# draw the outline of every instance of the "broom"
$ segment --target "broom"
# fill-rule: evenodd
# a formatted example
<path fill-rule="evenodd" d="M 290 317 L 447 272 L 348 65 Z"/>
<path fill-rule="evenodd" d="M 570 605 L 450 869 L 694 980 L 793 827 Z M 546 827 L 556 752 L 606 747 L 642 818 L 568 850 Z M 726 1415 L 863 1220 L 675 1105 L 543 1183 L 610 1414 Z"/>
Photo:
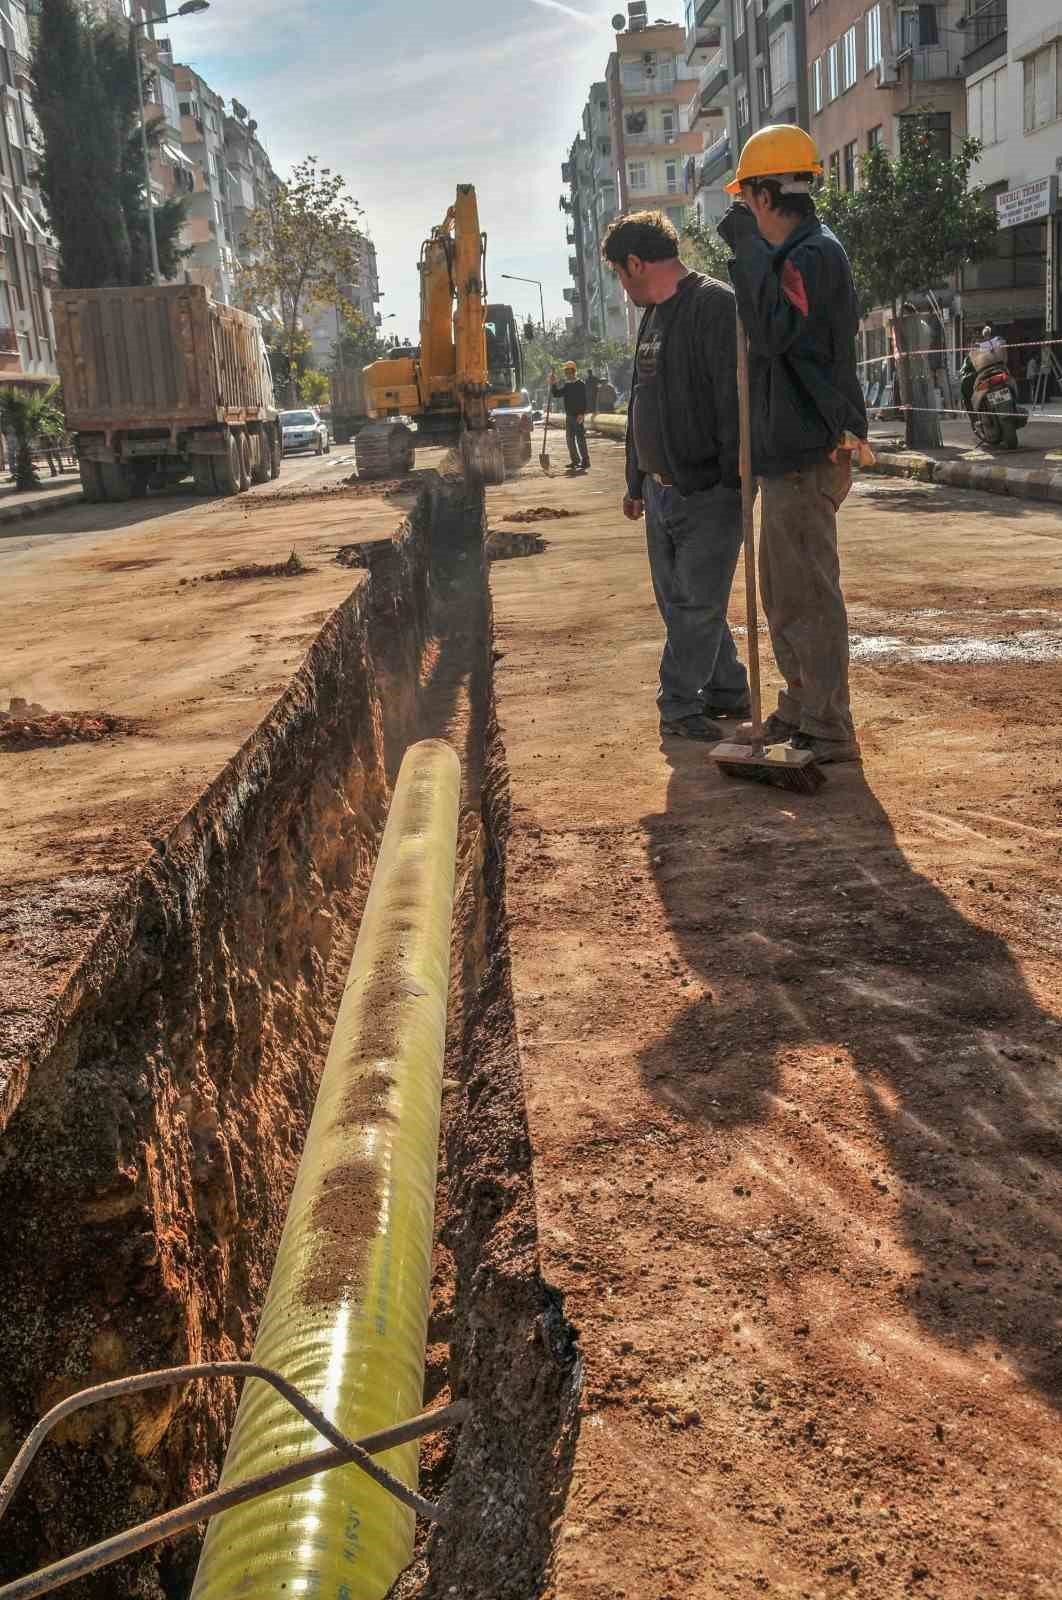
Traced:
<path fill-rule="evenodd" d="M 550 475 L 551 460 L 548 451 L 548 431 L 550 419 L 552 395 L 552 382 L 548 391 L 546 412 L 543 430 L 542 450 L 539 456 L 539 464 L 545 474 Z"/>
<path fill-rule="evenodd" d="M 751 417 L 747 337 L 737 309 L 737 381 L 739 409 L 741 487 L 752 735 L 750 743 L 723 742 L 714 746 L 709 754 L 725 775 L 812 795 L 827 781 L 812 752 L 792 749 L 787 743 L 764 747 L 759 654 L 754 511 L 755 488 L 751 465 Z"/>

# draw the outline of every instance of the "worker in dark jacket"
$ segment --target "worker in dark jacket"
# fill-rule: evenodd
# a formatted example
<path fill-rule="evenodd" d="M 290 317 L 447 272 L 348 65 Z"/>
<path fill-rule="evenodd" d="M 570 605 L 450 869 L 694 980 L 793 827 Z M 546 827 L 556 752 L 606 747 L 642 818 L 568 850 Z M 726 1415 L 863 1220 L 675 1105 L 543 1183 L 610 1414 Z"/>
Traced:
<path fill-rule="evenodd" d="M 564 364 L 564 382 L 558 385 L 554 370 L 550 372 L 551 391 L 554 398 L 563 399 L 566 422 L 566 440 L 569 453 L 571 472 L 585 472 L 590 468 L 590 463 L 584 419 L 588 409 L 587 384 L 578 380 L 576 362 L 570 361 Z"/>
<path fill-rule="evenodd" d="M 767 739 L 812 750 L 819 761 L 859 760 L 849 701 L 847 612 L 840 584 L 836 513 L 852 486 L 852 450 L 868 457 L 866 410 L 855 363 L 859 310 L 849 261 L 839 241 L 817 218 L 810 190 L 822 169 L 811 135 L 793 125 L 778 125 L 761 128 L 744 146 L 735 180 L 726 187 L 739 197 L 718 227 L 735 256 L 729 267 L 750 345 L 753 464 L 761 491 L 761 590 L 775 657 L 785 682 L 776 711 L 766 720 Z"/>
<path fill-rule="evenodd" d="M 626 445 L 627 490 L 622 510 L 629 519 L 645 516 L 650 569 L 657 603 L 667 631 L 657 696 L 662 734 L 715 743 L 724 736 L 717 718 L 748 716 L 748 680 L 727 622 L 727 607 L 742 536 L 739 487 L 734 296 L 730 287 L 689 269 L 680 261 L 676 229 L 660 212 L 641 212 L 619 219 L 607 230 L 603 254 L 634 304 L 644 307 L 631 382 Z"/>

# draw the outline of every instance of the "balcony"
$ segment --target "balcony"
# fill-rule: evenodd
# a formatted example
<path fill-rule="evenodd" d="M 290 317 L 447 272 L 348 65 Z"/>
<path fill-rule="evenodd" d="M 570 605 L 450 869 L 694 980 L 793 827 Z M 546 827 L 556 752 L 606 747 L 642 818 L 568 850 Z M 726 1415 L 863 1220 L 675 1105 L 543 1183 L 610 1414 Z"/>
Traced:
<path fill-rule="evenodd" d="M 967 70 L 956 50 L 948 44 L 916 45 L 906 47 L 897 58 L 899 62 L 911 62 L 913 81 L 917 83 L 939 82 L 952 80 L 957 76 L 962 77 Z"/>
<path fill-rule="evenodd" d="M 1005 57 L 1007 50 L 1008 9 L 1006 0 L 988 0 L 988 3 L 981 4 L 962 21 L 966 32 L 963 68 L 968 77 L 998 59 Z"/>
<path fill-rule="evenodd" d="M 0 327 L 0 357 L 13 356 L 18 356 L 20 352 L 18 338 L 16 330 L 10 327 Z"/>
<path fill-rule="evenodd" d="M 785 0 L 785 3 L 770 12 L 767 17 L 767 26 L 766 31 L 769 38 L 780 27 L 786 23 L 794 21 L 794 8 L 792 0 Z"/>
<path fill-rule="evenodd" d="M 574 307 L 581 304 L 581 294 L 578 288 L 572 287 L 565 287 L 562 291 L 563 299 L 570 305 Z"/>
<path fill-rule="evenodd" d="M 721 43 L 721 29 L 718 23 L 697 24 L 688 30 L 685 37 L 684 52 L 687 65 L 691 63 L 693 57 L 698 50 L 717 50 Z"/>
<path fill-rule="evenodd" d="M 580 266 L 578 256 L 569 256 L 568 263 L 569 274 L 574 278 L 578 278 L 580 270 Z"/>
<path fill-rule="evenodd" d="M 573 166 L 570 161 L 566 161 L 561 164 L 561 169 L 562 181 L 571 184 L 573 177 Z"/>
<path fill-rule="evenodd" d="M 699 166 L 697 178 L 697 188 L 709 187 L 729 171 L 732 163 L 732 149 L 730 136 L 726 134 L 708 147 Z"/>

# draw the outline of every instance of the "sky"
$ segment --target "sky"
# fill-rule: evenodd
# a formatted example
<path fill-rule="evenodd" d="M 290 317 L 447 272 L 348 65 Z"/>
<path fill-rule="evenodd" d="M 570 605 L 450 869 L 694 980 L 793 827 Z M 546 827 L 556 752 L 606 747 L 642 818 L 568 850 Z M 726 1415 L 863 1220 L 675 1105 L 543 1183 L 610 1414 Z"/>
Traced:
<path fill-rule="evenodd" d="M 210 11 L 166 24 L 177 61 L 188 63 L 225 99 L 238 98 L 259 123 L 259 136 L 281 176 L 308 153 L 344 175 L 377 248 L 384 315 L 394 312 L 382 331 L 418 338 L 419 290 L 416 268 L 421 242 L 445 214 L 459 181 L 477 185 L 481 225 L 488 233 L 488 288 L 491 299 L 508 299 L 519 316 L 539 314 L 538 290 L 529 284 L 501 283 L 500 272 L 544 280 L 547 322 L 567 314 L 562 292 L 568 277 L 560 165 L 571 145 L 590 83 L 601 78 L 614 41 L 610 18 L 626 6 L 591 0 L 211 0 Z M 679 20 L 680 0 L 662 0 L 650 13 Z"/>

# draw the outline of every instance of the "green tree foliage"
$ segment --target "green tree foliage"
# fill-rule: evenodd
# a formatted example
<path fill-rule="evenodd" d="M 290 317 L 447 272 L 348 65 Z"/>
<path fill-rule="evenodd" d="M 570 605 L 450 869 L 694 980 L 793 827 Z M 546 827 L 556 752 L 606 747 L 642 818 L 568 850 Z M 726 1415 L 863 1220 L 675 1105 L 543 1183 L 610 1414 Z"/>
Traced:
<path fill-rule="evenodd" d="M 716 232 L 714 226 L 707 227 L 692 220 L 686 225 L 681 242 L 681 258 L 691 268 L 726 284 L 730 282 L 728 262 L 731 258 L 731 251 Z"/>
<path fill-rule="evenodd" d="M 73 0 L 42 0 L 32 67 L 34 105 L 41 128 L 41 147 L 37 156 L 38 177 L 49 219 L 59 245 L 61 282 L 67 287 L 121 286 L 151 281 L 147 202 L 141 153 L 133 33 L 82 12 Z M 184 201 L 173 199 L 154 211 L 163 276 L 175 276 L 180 259 L 179 237 L 184 215 Z M 150 130 L 152 143 L 158 143 L 159 129 Z"/>
<path fill-rule="evenodd" d="M 344 179 L 309 156 L 294 167 L 288 180 L 280 184 L 265 206 L 252 213 L 243 239 L 254 263 L 241 272 L 241 290 L 247 303 L 279 306 L 284 327 L 276 343 L 287 359 L 289 373 L 297 369 L 303 315 L 312 310 L 331 305 L 348 321 L 358 316 L 344 289 L 359 282 L 360 207 L 348 194 Z"/>
<path fill-rule="evenodd" d="M 6 434 L 14 436 L 17 444 L 16 459 L 14 465 L 16 490 L 31 490 L 40 487 L 32 456 L 34 441 L 39 438 L 60 439 L 64 429 L 64 421 L 56 403 L 57 385 L 45 391 L 7 387 L 0 390 L 0 424 Z"/>
<path fill-rule="evenodd" d="M 328 403 L 331 396 L 330 380 L 327 374 L 319 369 L 310 368 L 303 372 L 298 381 L 299 400 L 305 405 L 318 406 Z"/>
<path fill-rule="evenodd" d="M 353 318 L 349 317 L 340 338 L 333 342 L 330 354 L 331 367 L 362 367 L 380 358 L 386 353 L 388 346 L 375 326 L 366 319 L 355 312 Z"/>
<path fill-rule="evenodd" d="M 851 259 L 858 292 L 865 308 L 884 305 L 896 308 L 912 295 L 941 284 L 964 264 L 978 261 L 991 251 L 997 228 L 995 212 L 985 204 L 982 187 L 970 184 L 970 175 L 983 147 L 974 139 L 964 140 L 957 155 L 945 159 L 936 151 L 927 122 L 910 118 L 896 159 L 882 146 L 873 147 L 860 161 L 860 188 L 848 193 L 830 185 L 816 198 L 819 215 L 839 236 Z"/>
<path fill-rule="evenodd" d="M 545 392 L 551 367 L 559 373 L 564 362 L 571 360 L 576 362 L 581 377 L 590 368 L 600 378 L 607 378 L 621 389 L 628 389 L 634 348 L 629 342 L 586 334 L 583 330 L 568 331 L 561 322 L 549 326 L 544 333 L 536 328 L 534 340 L 523 341 L 524 384 L 536 398 Z"/>

